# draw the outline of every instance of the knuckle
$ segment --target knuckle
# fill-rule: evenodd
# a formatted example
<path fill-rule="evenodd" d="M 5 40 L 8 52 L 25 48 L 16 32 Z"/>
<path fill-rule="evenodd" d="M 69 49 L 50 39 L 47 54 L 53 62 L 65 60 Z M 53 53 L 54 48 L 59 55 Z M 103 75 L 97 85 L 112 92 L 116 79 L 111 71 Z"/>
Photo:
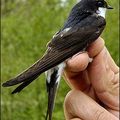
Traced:
<path fill-rule="evenodd" d="M 64 105 L 66 108 L 69 107 L 70 99 L 70 95 L 71 91 L 69 92 L 68 92 L 66 96 L 64 101 Z"/>
<path fill-rule="evenodd" d="M 74 102 L 75 96 L 74 97 L 75 93 L 74 90 L 72 90 L 68 92 L 66 96 L 64 101 L 64 105 L 66 108 L 70 108 L 72 103 Z"/>
<path fill-rule="evenodd" d="M 95 115 L 95 120 L 106 120 L 105 117 L 106 116 L 105 111 L 101 110 L 96 110 Z"/>

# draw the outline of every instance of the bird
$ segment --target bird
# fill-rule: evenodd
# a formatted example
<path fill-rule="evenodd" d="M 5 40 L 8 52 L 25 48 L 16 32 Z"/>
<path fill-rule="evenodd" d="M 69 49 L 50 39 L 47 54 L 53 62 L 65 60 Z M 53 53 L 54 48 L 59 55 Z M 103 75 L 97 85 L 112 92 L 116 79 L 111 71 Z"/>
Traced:
<path fill-rule="evenodd" d="M 71 10 L 66 21 L 61 29 L 53 36 L 51 40 L 47 45 L 47 49 L 45 53 L 41 59 L 40 59 L 27 69 L 15 77 L 9 80 L 2 84 L 3 87 L 8 87 L 16 85 L 18 85 L 16 89 L 11 93 L 13 94 L 18 93 L 20 92 L 37 78 L 43 73 L 45 72 L 46 80 L 46 84 L 48 99 L 48 103 L 46 116 L 45 120 L 52 120 L 52 115 L 54 107 L 54 104 L 58 87 L 59 87 L 60 80 L 64 70 L 66 66 L 66 61 L 74 55 L 80 52 L 82 52 L 86 51 L 86 48 L 100 36 L 104 29 L 106 25 L 106 21 L 105 16 L 107 8 L 108 9 L 114 9 L 104 0 L 81 0 L 75 4 Z"/>

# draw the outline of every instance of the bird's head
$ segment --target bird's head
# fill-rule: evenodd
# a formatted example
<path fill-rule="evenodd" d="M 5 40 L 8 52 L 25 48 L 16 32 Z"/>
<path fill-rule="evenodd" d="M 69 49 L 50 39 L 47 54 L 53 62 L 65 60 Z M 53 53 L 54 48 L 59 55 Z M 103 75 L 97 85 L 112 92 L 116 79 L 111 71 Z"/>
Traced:
<path fill-rule="evenodd" d="M 109 9 L 113 9 L 110 5 L 109 6 L 105 0 L 96 0 L 95 3 L 97 8 L 102 8 Z"/>
<path fill-rule="evenodd" d="M 83 10 L 90 12 L 93 11 L 91 12 L 95 12 L 100 15 L 104 17 L 105 17 L 105 13 L 107 9 L 114 9 L 112 7 L 108 5 L 108 3 L 104 0 L 81 0 L 79 3 Z"/>

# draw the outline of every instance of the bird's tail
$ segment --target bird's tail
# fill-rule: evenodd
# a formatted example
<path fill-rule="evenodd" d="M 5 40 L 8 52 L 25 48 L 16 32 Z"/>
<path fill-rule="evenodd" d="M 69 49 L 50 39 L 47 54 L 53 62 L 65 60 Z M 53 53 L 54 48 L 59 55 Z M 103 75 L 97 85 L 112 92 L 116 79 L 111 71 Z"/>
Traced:
<path fill-rule="evenodd" d="M 56 94 L 59 84 L 62 74 L 62 73 L 64 69 L 65 65 L 66 64 L 62 63 L 61 64 L 47 71 L 46 74 L 47 80 L 46 78 L 46 82 L 48 97 L 48 106 L 46 116 L 46 120 L 48 120 L 49 117 L 49 120 L 52 120 L 52 114 L 54 106 L 54 102 L 55 100 Z"/>

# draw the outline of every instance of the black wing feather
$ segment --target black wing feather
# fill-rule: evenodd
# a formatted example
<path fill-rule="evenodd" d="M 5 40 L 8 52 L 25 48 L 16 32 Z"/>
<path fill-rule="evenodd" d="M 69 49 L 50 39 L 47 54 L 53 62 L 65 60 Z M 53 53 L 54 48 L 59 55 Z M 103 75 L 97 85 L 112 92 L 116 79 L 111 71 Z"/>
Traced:
<path fill-rule="evenodd" d="M 87 17 L 83 22 L 80 22 L 83 24 L 79 24 L 72 28 L 61 37 L 61 33 L 62 31 L 54 38 L 52 40 L 48 45 L 49 47 L 46 53 L 43 57 L 43 58 L 36 62 L 36 63 L 16 77 L 4 83 L 3 84 L 4 87 L 7 87 L 15 85 L 23 82 L 23 84 L 19 87 L 20 89 L 21 90 L 33 81 L 31 78 L 35 79 L 42 73 L 51 68 L 62 62 L 72 56 L 78 52 L 82 50 L 90 43 L 98 38 L 102 32 L 104 28 L 106 23 L 104 18 L 95 16 L 89 16 L 91 17 Z M 90 23 L 92 24 L 84 25 L 84 24 L 86 23 Z M 35 77 L 36 75 L 37 77 Z"/>
<path fill-rule="evenodd" d="M 13 94 L 15 94 L 21 92 L 21 90 L 22 90 L 27 86 L 35 79 L 39 76 L 37 75 L 30 78 L 30 79 L 24 82 L 17 87 L 12 93 Z"/>

